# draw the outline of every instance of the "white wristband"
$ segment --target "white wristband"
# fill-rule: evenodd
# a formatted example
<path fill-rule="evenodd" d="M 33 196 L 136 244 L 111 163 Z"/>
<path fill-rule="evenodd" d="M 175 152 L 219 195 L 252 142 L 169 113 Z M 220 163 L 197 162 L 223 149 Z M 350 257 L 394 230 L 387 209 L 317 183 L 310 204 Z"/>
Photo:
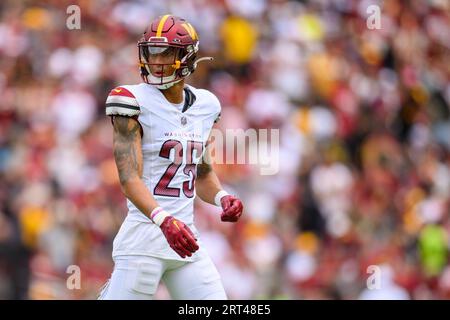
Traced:
<path fill-rule="evenodd" d="M 159 207 L 157 207 L 151 212 L 150 217 L 150 218 L 156 225 L 161 226 L 161 225 L 166 217 L 169 216 L 170 216 L 170 214 L 166 212 L 163 208 Z"/>
<path fill-rule="evenodd" d="M 221 198 L 230 194 L 224 190 L 219 191 L 215 196 L 214 201 L 215 205 L 221 207 Z"/>

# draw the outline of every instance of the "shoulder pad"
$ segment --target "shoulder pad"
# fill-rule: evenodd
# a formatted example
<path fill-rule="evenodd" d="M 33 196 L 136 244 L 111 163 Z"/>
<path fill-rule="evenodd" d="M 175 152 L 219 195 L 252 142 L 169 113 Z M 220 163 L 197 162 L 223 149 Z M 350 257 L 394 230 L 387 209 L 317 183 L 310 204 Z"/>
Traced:
<path fill-rule="evenodd" d="M 134 95 L 127 89 L 119 86 L 111 91 L 108 96 L 106 102 L 106 115 L 110 116 L 115 115 L 129 116 L 131 117 L 136 116 L 140 114 L 140 108 L 138 103 Z"/>

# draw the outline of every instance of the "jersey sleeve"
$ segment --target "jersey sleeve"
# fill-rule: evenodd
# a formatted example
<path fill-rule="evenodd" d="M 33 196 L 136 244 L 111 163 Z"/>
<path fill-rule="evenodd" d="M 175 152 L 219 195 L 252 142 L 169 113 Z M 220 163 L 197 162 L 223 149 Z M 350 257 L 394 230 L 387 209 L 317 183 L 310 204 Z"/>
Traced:
<path fill-rule="evenodd" d="M 117 87 L 110 92 L 107 98 L 106 103 L 106 115 L 111 116 L 118 115 L 123 116 L 134 117 L 139 115 L 141 111 L 138 102 L 133 94 L 127 89 L 123 87 Z"/>
<path fill-rule="evenodd" d="M 220 120 L 221 116 L 221 112 L 219 112 L 214 121 L 214 123 L 218 123 Z"/>

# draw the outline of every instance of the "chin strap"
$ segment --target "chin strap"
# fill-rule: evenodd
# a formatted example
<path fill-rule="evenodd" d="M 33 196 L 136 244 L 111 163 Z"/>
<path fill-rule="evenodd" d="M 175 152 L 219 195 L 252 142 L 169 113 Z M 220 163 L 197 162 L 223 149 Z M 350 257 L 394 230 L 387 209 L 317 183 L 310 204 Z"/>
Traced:
<path fill-rule="evenodd" d="M 167 89 L 171 87 L 182 80 L 183 79 L 179 79 L 175 81 L 174 81 L 164 84 L 151 84 L 154 86 L 158 89 L 163 90 Z"/>

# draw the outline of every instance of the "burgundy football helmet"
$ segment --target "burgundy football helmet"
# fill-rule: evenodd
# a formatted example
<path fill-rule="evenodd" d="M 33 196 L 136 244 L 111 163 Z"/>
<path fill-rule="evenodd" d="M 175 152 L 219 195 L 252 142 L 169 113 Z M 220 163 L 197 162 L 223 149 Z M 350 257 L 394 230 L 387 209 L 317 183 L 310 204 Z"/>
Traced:
<path fill-rule="evenodd" d="M 138 43 L 140 72 L 144 81 L 149 84 L 154 85 L 159 89 L 166 89 L 188 76 L 195 70 L 199 61 L 204 60 L 212 60 L 211 56 L 195 60 L 199 49 L 199 41 L 197 33 L 191 24 L 182 18 L 170 15 L 165 15 L 159 17 L 152 22 Z M 152 55 L 165 54 L 173 54 L 174 60 L 170 63 L 156 63 L 152 62 Z M 168 68 L 175 71 L 169 76 L 164 76 Z M 159 71 L 156 74 L 152 73 L 152 68 L 157 66 Z"/>

